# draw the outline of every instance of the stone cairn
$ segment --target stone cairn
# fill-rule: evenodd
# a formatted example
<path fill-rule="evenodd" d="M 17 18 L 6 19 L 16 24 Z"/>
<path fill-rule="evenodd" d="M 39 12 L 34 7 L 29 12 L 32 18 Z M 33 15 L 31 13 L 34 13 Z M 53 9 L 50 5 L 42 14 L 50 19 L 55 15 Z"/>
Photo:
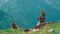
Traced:
<path fill-rule="evenodd" d="M 38 29 L 42 27 L 43 26 L 45 26 L 45 22 L 44 24 L 45 20 L 45 13 L 43 9 L 41 15 L 38 19 L 40 23 L 39 25 L 34 28 L 37 29 Z"/>
<path fill-rule="evenodd" d="M 12 23 L 12 28 L 15 29 L 17 29 L 17 26 L 15 22 Z"/>

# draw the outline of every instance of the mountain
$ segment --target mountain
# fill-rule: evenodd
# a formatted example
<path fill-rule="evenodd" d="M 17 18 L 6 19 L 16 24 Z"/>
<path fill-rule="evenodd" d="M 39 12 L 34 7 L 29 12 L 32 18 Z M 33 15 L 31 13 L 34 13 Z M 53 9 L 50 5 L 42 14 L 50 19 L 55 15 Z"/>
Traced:
<path fill-rule="evenodd" d="M 26 29 L 26 28 L 33 28 L 37 24 L 38 21 L 37 19 L 40 16 L 40 13 L 41 13 L 41 9 L 44 9 L 46 13 L 46 21 L 51 22 L 52 21 L 52 22 L 55 22 L 57 21 L 60 20 L 60 9 L 54 8 L 55 6 L 53 5 L 53 6 L 50 5 L 46 2 L 46 0 L 6 0 L 5 2 L 4 0 L 0 0 L 0 9 L 3 10 L 3 12 L 4 12 L 9 15 L 8 18 L 5 16 L 4 15 L 1 15 L 5 17 L 0 17 L 1 20 L 2 20 L 1 23 L 0 23 L 2 26 L 1 27 L 5 28 L 6 27 L 7 28 L 7 27 L 10 27 L 10 25 L 7 24 L 12 23 L 12 21 L 16 21 L 17 25 L 20 27 L 24 29 Z M 55 4 L 57 4 L 57 2 L 60 2 L 55 0 L 52 0 L 50 1 L 50 0 L 49 1 L 47 0 L 48 2 L 56 1 L 56 3 Z M 7 26 L 3 26 L 3 24 Z M 5 22 L 5 20 L 7 21 Z M 1 23 L 3 23 L 2 25 Z M 10 17 L 10 16 L 12 16 Z M 2 19 L 1 18 L 2 18 Z M 7 19 L 7 20 L 6 20 Z M 5 22 L 5 23 L 4 22 Z"/>

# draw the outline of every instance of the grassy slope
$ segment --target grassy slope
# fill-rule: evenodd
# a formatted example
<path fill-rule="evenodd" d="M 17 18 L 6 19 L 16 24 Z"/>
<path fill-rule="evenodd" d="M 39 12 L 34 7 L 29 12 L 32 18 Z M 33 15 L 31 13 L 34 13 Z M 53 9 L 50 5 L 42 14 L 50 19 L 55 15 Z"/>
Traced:
<path fill-rule="evenodd" d="M 37 32 L 29 32 L 25 34 L 60 34 L 60 22 L 56 22 L 58 23 L 54 23 L 53 25 L 47 25 L 43 28 L 39 29 L 41 30 Z M 2 33 L 3 34 L 24 34 L 24 32 L 22 31 L 19 30 L 21 29 L 7 29 L 9 30 L 4 30 L 0 31 L 0 34 Z M 54 29 L 54 32 L 50 33 L 48 33 L 49 28 L 50 29 Z"/>

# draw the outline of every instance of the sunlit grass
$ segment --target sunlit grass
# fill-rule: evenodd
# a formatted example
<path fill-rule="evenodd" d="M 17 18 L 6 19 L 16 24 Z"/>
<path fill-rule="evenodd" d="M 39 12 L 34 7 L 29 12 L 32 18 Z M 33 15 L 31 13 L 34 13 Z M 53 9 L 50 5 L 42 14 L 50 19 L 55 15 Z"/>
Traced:
<path fill-rule="evenodd" d="M 21 29 L 10 29 L 4 30 L 0 30 L 0 34 L 60 34 L 60 22 L 57 22 L 52 25 L 47 25 L 49 24 L 45 25 L 45 27 L 44 28 L 40 28 L 39 31 L 34 32 L 30 31 L 26 33 Z M 50 29 L 54 29 L 54 31 L 49 33 L 48 30 Z"/>

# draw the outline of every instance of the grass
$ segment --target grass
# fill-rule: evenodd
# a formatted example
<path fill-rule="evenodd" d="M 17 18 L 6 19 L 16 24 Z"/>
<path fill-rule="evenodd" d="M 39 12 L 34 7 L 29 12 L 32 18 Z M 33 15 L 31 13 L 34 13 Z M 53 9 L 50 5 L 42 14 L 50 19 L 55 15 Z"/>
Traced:
<path fill-rule="evenodd" d="M 39 31 L 34 32 L 30 32 L 26 33 L 21 29 L 10 29 L 4 30 L 0 30 L 0 34 L 60 34 L 60 21 L 57 22 L 52 25 L 48 25 L 48 24 L 43 28 L 39 29 Z M 54 29 L 54 31 L 49 33 L 48 30 L 50 29 Z"/>

